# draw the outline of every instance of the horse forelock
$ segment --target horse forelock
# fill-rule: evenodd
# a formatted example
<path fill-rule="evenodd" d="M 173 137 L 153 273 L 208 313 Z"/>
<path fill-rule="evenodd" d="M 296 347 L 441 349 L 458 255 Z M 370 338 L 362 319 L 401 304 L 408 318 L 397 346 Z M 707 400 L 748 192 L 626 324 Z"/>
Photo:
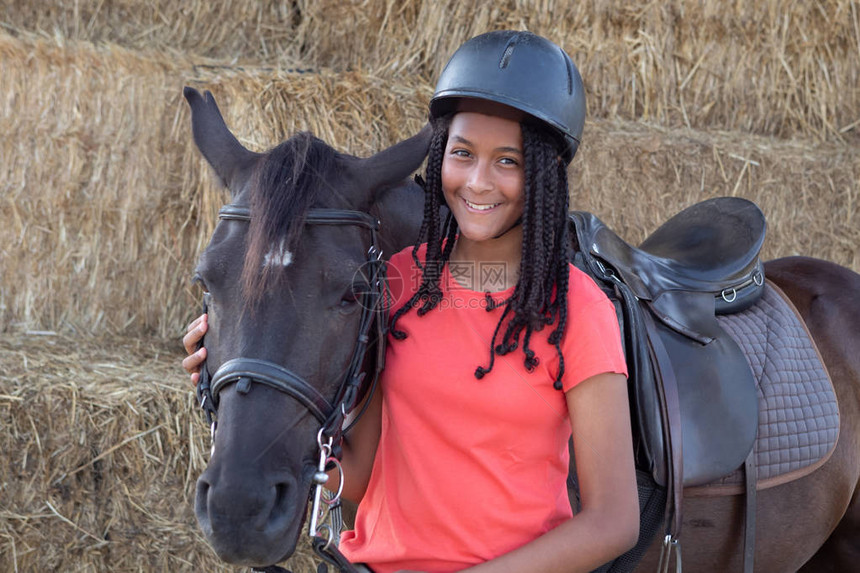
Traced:
<path fill-rule="evenodd" d="M 249 193 L 251 216 L 242 279 L 245 302 L 251 307 L 262 298 L 265 291 L 275 282 L 291 262 L 303 228 L 306 213 L 336 176 L 335 162 L 336 152 L 324 142 L 306 132 L 301 132 L 267 152 L 254 174 Z"/>

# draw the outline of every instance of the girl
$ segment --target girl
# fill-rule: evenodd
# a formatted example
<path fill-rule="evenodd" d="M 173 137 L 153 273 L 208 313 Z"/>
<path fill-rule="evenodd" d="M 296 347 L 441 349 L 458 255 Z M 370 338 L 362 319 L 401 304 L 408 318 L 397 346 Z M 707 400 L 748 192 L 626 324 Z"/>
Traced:
<path fill-rule="evenodd" d="M 392 256 L 388 268 L 394 304 L 385 370 L 367 411 L 343 442 L 344 496 L 359 503 L 354 530 L 344 532 L 340 549 L 353 562 L 365 563 L 374 571 L 589 571 L 635 546 L 638 533 L 638 510 L 624 360 L 614 308 L 597 286 L 569 263 L 567 166 L 577 151 L 586 109 L 580 75 L 566 53 L 552 42 L 528 32 L 498 31 L 472 38 L 454 54 L 441 76 L 429 110 L 434 130 L 426 171 L 424 221 L 417 246 Z M 183 363 L 195 381 L 203 353 L 192 353 L 206 328 L 205 316 L 191 324 L 183 342 L 190 355 Z M 581 498 L 581 510 L 573 517 L 566 487 L 571 431 Z"/>

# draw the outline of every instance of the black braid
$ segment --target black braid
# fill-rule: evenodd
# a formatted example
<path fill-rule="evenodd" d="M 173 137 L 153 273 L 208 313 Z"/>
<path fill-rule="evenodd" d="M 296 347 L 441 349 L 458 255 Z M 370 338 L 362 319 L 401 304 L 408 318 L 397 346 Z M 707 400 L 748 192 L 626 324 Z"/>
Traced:
<path fill-rule="evenodd" d="M 559 368 L 554 387 L 561 390 L 564 371 L 564 361 L 560 346 L 567 320 L 568 260 L 568 183 L 565 163 L 559 159 L 559 141 L 543 128 L 526 121 L 521 124 L 523 137 L 525 202 L 522 220 L 523 239 L 519 278 L 510 299 L 497 304 L 487 292 L 487 312 L 504 305 L 504 309 L 491 338 L 489 364 L 476 367 L 475 376 L 480 379 L 493 369 L 496 354 L 505 355 L 519 349 L 521 337 L 525 368 L 532 372 L 540 360 L 530 346 L 531 335 L 545 326 L 555 324 L 555 328 L 548 336 L 548 340 L 556 349 L 559 359 Z M 418 312 L 419 317 L 439 305 L 442 294 L 439 283 L 442 271 L 450 256 L 458 229 L 456 221 L 449 214 L 443 226 L 440 217 L 440 209 L 444 204 L 442 192 L 441 171 L 450 116 L 436 121 L 428 156 L 426 173 L 424 219 L 412 256 L 416 264 L 423 272 L 421 284 L 416 292 L 392 317 L 391 332 L 395 339 L 402 340 L 407 334 L 395 328 L 398 319 L 421 302 Z M 418 259 L 418 247 L 423 241 L 427 243 L 426 259 L 423 266 Z"/>
<path fill-rule="evenodd" d="M 502 315 L 494 330 L 490 344 L 491 350 L 489 365 L 487 367 L 477 366 L 474 376 L 480 380 L 484 375 L 492 370 L 494 363 L 495 353 L 493 350 L 500 328 L 509 312 L 511 311 L 511 306 L 505 301 Z M 493 310 L 499 306 L 492 298 L 488 292 L 485 295 L 487 303 L 487 310 Z"/>
<path fill-rule="evenodd" d="M 428 160 L 423 187 L 425 192 L 424 209 L 424 216 L 417 240 L 412 251 L 412 257 L 416 267 L 422 270 L 422 283 L 410 299 L 393 314 L 389 331 L 397 341 L 406 338 L 406 333 L 396 329 L 396 324 L 400 317 L 421 302 L 418 312 L 419 316 L 436 307 L 441 299 L 442 293 L 439 284 L 444 264 L 450 255 L 457 229 L 456 220 L 449 214 L 443 227 L 440 214 L 444 201 L 442 190 L 441 174 L 442 162 L 447 141 L 450 115 L 434 121 L 434 132 L 428 152 Z M 427 242 L 427 249 L 424 265 L 418 258 L 418 249 L 423 242 Z M 442 234 L 450 238 L 442 251 Z"/>

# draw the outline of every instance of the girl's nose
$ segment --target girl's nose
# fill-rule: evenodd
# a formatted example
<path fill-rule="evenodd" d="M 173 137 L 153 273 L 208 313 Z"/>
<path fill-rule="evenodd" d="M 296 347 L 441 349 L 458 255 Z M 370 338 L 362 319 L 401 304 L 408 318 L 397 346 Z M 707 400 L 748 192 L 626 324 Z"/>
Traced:
<path fill-rule="evenodd" d="M 469 189 L 476 193 L 481 193 L 489 191 L 495 186 L 488 166 L 483 162 L 478 162 L 471 171 L 467 183 Z"/>

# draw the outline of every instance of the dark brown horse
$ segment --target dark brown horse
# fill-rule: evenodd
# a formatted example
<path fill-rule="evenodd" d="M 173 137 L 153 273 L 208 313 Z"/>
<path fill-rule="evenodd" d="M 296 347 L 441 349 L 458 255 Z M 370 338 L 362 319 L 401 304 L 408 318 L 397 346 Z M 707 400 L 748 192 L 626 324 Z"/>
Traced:
<path fill-rule="evenodd" d="M 305 516 L 319 456 L 317 434 L 328 418 L 325 403 L 335 401 L 341 381 L 355 359 L 355 349 L 365 316 L 358 293 L 366 290 L 364 269 L 373 236 L 362 224 L 312 224 L 321 209 L 369 213 L 380 220 L 379 243 L 387 256 L 412 243 L 421 221 L 423 197 L 419 187 L 405 179 L 422 162 L 428 141 L 426 132 L 366 160 L 340 154 L 309 135 L 297 135 L 264 155 L 245 150 L 227 129 L 211 97 L 186 88 L 196 144 L 231 192 L 233 209 L 228 208 L 201 257 L 196 274 L 210 294 L 207 371 L 214 374 L 237 359 L 277 365 L 289 372 L 289 384 L 251 384 L 238 375 L 220 387 L 217 429 L 209 465 L 198 481 L 196 512 L 203 533 L 221 559 L 234 564 L 266 566 L 287 558 L 294 550 Z M 807 564 L 810 571 L 846 571 L 860 560 L 860 488 L 860 275 L 821 260 L 798 258 L 769 262 L 766 275 L 782 287 L 802 313 L 832 376 L 839 400 L 841 424 L 838 446 L 829 461 L 806 478 L 759 492 L 756 561 L 757 571 L 795 571 Z M 686 499 L 684 513 L 683 562 L 690 571 L 729 571 L 741 568 L 743 500 L 739 497 Z M 639 570 L 656 568 L 655 548 L 650 550 Z M 309 398 L 305 386 L 312 386 L 319 396 Z"/>
<path fill-rule="evenodd" d="M 757 492 L 755 571 L 774 572 L 802 571 L 812 573 L 856 571 L 860 558 L 860 297 L 860 275 L 832 263 L 807 257 L 790 257 L 769 261 L 765 266 L 765 275 L 780 287 L 796 306 L 814 339 L 830 374 L 839 404 L 840 424 L 838 442 L 830 460 L 804 478 Z M 721 497 L 687 497 L 684 502 L 683 536 L 683 564 L 691 571 L 742 571 L 744 497 L 737 495 Z M 659 543 L 654 543 L 636 571 L 655 571 L 659 557 Z"/>
<path fill-rule="evenodd" d="M 261 566 L 281 561 L 293 553 L 305 515 L 319 454 L 317 436 L 324 422 L 338 413 L 326 403 L 334 401 L 355 360 L 359 334 L 372 334 L 360 325 L 366 317 L 363 294 L 373 289 L 365 269 L 377 255 L 370 247 L 389 255 L 409 245 L 422 219 L 423 195 L 416 184 L 404 179 L 422 163 L 429 143 L 429 130 L 365 160 L 339 153 L 309 134 L 299 134 L 263 155 L 246 150 L 229 132 L 211 95 L 186 88 L 185 95 L 191 107 L 195 143 L 231 193 L 231 203 L 200 258 L 194 277 L 207 292 L 210 327 L 205 339 L 208 355 L 204 370 L 213 375 L 211 396 L 205 394 L 207 407 L 217 400 L 217 422 L 211 459 L 197 486 L 196 513 L 202 531 L 217 554 L 228 563 Z M 225 365 L 246 374 L 218 391 Z M 265 382 L 243 388 L 242 377 Z M 386 221 L 376 238 L 372 221 Z"/>

